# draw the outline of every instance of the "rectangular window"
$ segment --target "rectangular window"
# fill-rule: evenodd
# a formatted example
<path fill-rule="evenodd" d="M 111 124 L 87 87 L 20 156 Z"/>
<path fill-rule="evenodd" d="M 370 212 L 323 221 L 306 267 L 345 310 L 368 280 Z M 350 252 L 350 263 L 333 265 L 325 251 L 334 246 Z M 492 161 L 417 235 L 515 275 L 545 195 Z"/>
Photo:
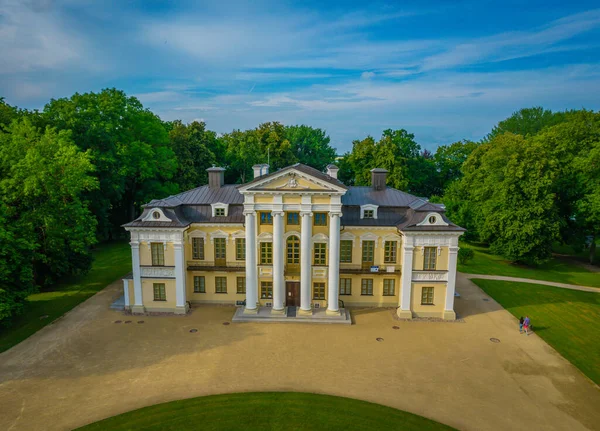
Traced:
<path fill-rule="evenodd" d="M 205 286 L 205 277 L 203 276 L 194 276 L 194 293 L 206 293 Z"/>
<path fill-rule="evenodd" d="M 314 265 L 326 265 L 326 244 L 324 243 L 315 243 L 314 246 Z"/>
<path fill-rule="evenodd" d="M 324 300 L 325 298 L 325 283 L 313 283 L 313 299 L 316 300 Z"/>
<path fill-rule="evenodd" d="M 227 278 L 225 277 L 215 277 L 215 292 L 218 293 L 227 293 Z"/>
<path fill-rule="evenodd" d="M 245 294 L 246 292 L 246 278 L 244 277 L 237 277 L 237 294 Z"/>
<path fill-rule="evenodd" d="M 397 241 L 386 241 L 385 243 L 384 254 L 384 263 L 396 263 Z"/>
<path fill-rule="evenodd" d="M 395 294 L 395 280 L 393 279 L 384 279 L 383 296 L 394 296 Z"/>
<path fill-rule="evenodd" d="M 204 260 L 204 238 L 192 238 L 192 258 L 195 260 Z"/>
<path fill-rule="evenodd" d="M 348 278 L 341 278 L 340 281 L 339 290 L 339 294 L 342 295 L 351 295 L 352 293 L 352 279 Z"/>
<path fill-rule="evenodd" d="M 215 216 L 225 216 L 225 209 L 223 208 L 215 208 Z"/>
<path fill-rule="evenodd" d="M 261 284 L 261 298 L 264 299 L 268 299 L 272 298 L 273 290 L 273 284 L 272 282 L 262 281 Z"/>
<path fill-rule="evenodd" d="M 273 223 L 272 218 L 272 214 L 269 212 L 261 212 L 260 215 L 260 224 L 263 225 L 272 225 Z"/>
<path fill-rule="evenodd" d="M 314 226 L 327 226 L 327 213 L 317 212 L 315 212 L 313 218 L 314 216 Z"/>
<path fill-rule="evenodd" d="M 264 265 L 271 265 L 272 263 L 272 242 L 261 242 L 260 245 L 260 263 Z"/>
<path fill-rule="evenodd" d="M 362 279 L 361 282 L 361 295 L 368 296 L 372 296 L 373 294 L 373 279 Z"/>
<path fill-rule="evenodd" d="M 164 266 L 164 247 L 163 243 L 151 243 L 151 250 L 152 266 Z"/>
<path fill-rule="evenodd" d="M 288 238 L 286 242 L 287 256 L 287 263 L 292 265 L 299 264 L 300 258 L 300 246 L 299 237 L 293 235 Z"/>
<path fill-rule="evenodd" d="M 422 297 L 421 304 L 424 305 L 434 305 L 433 298 L 434 300 L 434 287 L 423 287 L 422 290 Z"/>
<path fill-rule="evenodd" d="M 244 261 L 245 259 L 245 252 L 246 242 L 245 238 L 238 238 L 234 241 L 236 241 L 236 260 L 239 260 Z"/>
<path fill-rule="evenodd" d="M 436 256 L 437 248 L 435 247 L 425 247 L 424 250 L 424 262 L 423 269 L 426 270 L 435 270 L 436 268 Z"/>
<path fill-rule="evenodd" d="M 374 250 L 375 242 L 373 241 L 363 241 L 362 246 L 362 258 L 363 266 L 369 266 L 373 265 L 374 261 Z"/>
<path fill-rule="evenodd" d="M 365 219 L 373 219 L 374 217 L 374 210 L 364 210 L 363 217 Z"/>
<path fill-rule="evenodd" d="M 299 225 L 299 213 L 297 212 L 288 212 L 287 215 L 287 224 L 290 225 Z"/>
<path fill-rule="evenodd" d="M 214 238 L 214 246 L 215 262 L 215 266 L 226 266 L 226 238 Z"/>
<path fill-rule="evenodd" d="M 166 301 L 166 295 L 165 284 L 163 283 L 155 283 L 153 284 L 154 296 L 154 301 Z"/>
<path fill-rule="evenodd" d="M 353 242 L 350 240 L 343 240 L 341 241 L 340 242 L 340 262 L 344 263 L 348 263 L 352 262 L 352 250 Z"/>

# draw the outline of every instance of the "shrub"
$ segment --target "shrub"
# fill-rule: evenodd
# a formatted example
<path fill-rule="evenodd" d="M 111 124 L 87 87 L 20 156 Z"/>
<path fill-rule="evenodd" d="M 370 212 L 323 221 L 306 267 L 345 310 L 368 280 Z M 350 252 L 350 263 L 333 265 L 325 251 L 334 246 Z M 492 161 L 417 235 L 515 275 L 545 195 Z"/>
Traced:
<path fill-rule="evenodd" d="M 458 259 L 461 264 L 466 264 L 471 260 L 474 258 L 474 252 L 472 249 L 463 247 L 459 249 L 458 254 Z"/>

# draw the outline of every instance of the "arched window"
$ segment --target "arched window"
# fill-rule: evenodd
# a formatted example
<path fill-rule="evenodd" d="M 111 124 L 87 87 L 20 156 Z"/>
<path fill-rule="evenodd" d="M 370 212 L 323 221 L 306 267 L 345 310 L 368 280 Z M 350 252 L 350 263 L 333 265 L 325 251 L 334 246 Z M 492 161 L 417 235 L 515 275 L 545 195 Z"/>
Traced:
<path fill-rule="evenodd" d="M 300 239 L 296 236 L 290 236 L 287 240 L 287 264 L 299 264 L 300 258 Z"/>

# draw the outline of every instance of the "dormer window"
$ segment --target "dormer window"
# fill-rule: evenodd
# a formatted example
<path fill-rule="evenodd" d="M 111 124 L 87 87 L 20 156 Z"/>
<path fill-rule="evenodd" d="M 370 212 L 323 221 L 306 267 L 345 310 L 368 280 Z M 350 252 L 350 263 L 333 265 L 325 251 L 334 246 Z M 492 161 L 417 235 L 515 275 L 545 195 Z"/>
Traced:
<path fill-rule="evenodd" d="M 228 214 L 228 206 L 230 205 L 223 203 L 213 203 L 215 204 L 211 204 L 212 210 L 212 217 L 225 216 L 229 215 Z"/>
<path fill-rule="evenodd" d="M 362 205 L 360 208 L 360 218 L 363 219 L 377 219 L 378 217 L 378 207 L 377 205 L 369 204 L 365 204 L 367 205 Z"/>
<path fill-rule="evenodd" d="M 158 211 L 154 211 L 152 214 L 153 219 L 158 220 L 156 219 L 160 219 L 160 215 L 161 216 L 159 212 Z"/>
<path fill-rule="evenodd" d="M 436 216 L 430 216 L 429 219 L 429 223 L 431 224 L 435 224 L 437 220 Z"/>

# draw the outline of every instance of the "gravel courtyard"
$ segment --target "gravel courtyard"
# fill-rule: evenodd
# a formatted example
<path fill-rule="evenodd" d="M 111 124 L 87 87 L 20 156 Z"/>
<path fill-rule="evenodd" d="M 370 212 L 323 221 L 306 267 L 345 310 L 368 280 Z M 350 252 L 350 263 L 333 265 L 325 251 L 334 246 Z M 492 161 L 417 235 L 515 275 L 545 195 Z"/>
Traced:
<path fill-rule="evenodd" d="M 355 325 L 332 325 L 243 323 L 223 325 L 231 319 L 234 309 L 230 307 L 196 307 L 189 316 L 154 316 L 132 317 L 107 308 L 118 295 L 123 283 L 117 281 L 60 319 L 0 356 L 0 430 L 66 430 L 147 405 L 209 394 L 250 391 L 302 391 L 338 395 L 380 403 L 424 416 L 463 430 L 504 430 L 508 429 L 571 430 L 600 429 L 600 389 L 538 337 L 520 335 L 515 319 L 481 291 L 471 282 L 459 274 L 457 289 L 462 297 L 456 300 L 456 310 L 464 323 L 395 321 L 390 310 L 358 310 L 353 313 Z M 131 320 L 131 323 L 112 323 L 117 320 Z"/>

